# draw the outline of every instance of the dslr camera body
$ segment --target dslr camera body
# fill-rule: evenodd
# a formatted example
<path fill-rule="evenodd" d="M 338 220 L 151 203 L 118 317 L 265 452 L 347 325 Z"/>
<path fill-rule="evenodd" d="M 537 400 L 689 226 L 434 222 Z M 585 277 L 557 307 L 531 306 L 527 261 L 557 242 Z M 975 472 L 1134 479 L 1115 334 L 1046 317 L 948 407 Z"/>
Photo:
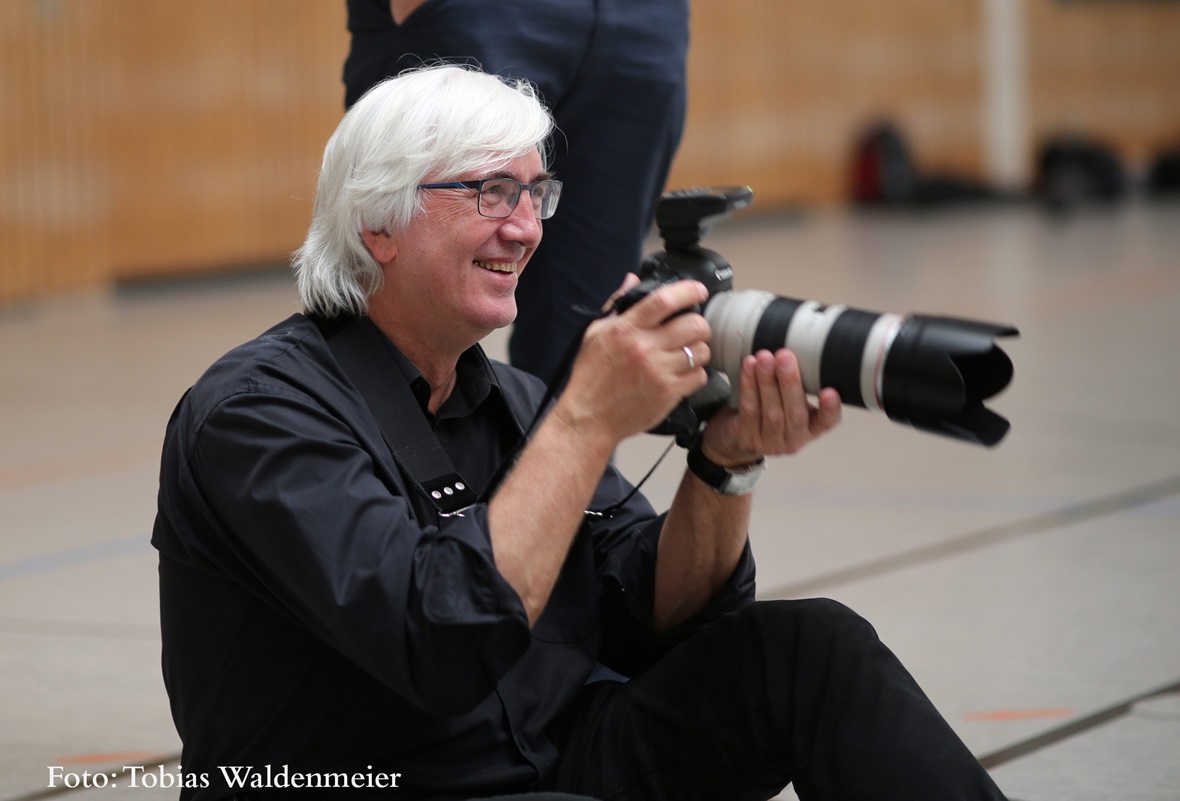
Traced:
<path fill-rule="evenodd" d="M 790 348 L 797 357 L 805 391 L 815 395 L 823 386 L 836 388 L 843 403 L 885 413 L 889 419 L 921 430 L 990 447 L 998 443 L 1010 429 L 1009 421 L 984 406 L 984 402 L 1005 389 L 1013 376 L 1011 359 L 995 343 L 995 338 L 1019 335 L 1013 326 L 939 316 L 882 313 L 779 296 L 760 290 L 733 290 L 733 269 L 722 256 L 699 245 L 710 225 L 751 204 L 754 192 L 747 187 L 711 187 L 667 192 L 656 205 L 656 224 L 666 249 L 648 256 L 639 270 L 640 284 L 616 300 L 614 308 L 621 312 L 662 285 L 684 279 L 698 280 L 708 288 L 710 298 L 697 311 L 705 316 L 713 332 L 707 386 L 685 399 L 652 433 L 672 435 L 686 447 L 707 419 L 726 403 L 737 406 L 741 362 L 746 355 L 765 349 Z"/>

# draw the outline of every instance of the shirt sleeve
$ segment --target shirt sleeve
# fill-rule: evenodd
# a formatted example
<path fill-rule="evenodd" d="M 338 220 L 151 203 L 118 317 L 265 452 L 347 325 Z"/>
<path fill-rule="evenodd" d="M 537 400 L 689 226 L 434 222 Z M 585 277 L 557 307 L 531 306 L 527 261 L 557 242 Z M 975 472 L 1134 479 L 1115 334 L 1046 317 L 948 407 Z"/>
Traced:
<path fill-rule="evenodd" d="M 647 668 L 671 647 L 705 624 L 755 600 L 755 565 L 748 540 L 732 576 L 699 613 L 671 631 L 656 633 L 653 622 L 657 545 L 666 514 L 657 515 L 644 497 L 636 492 L 612 517 L 600 519 L 591 514 L 587 517 L 594 537 L 603 637 L 600 662 L 623 675 L 633 676 Z M 605 509 L 627 497 L 633 487 L 611 466 L 602 479 L 591 509 Z"/>
<path fill-rule="evenodd" d="M 286 386 L 259 386 L 224 397 L 195 428 L 190 458 L 192 491 L 217 535 L 213 555 L 222 567 L 410 702 L 429 712 L 453 716 L 482 701 L 529 646 L 529 629 L 523 603 L 494 566 L 485 507 L 477 507 L 439 527 L 416 520 L 399 474 L 373 455 L 375 445 L 307 396 Z"/>

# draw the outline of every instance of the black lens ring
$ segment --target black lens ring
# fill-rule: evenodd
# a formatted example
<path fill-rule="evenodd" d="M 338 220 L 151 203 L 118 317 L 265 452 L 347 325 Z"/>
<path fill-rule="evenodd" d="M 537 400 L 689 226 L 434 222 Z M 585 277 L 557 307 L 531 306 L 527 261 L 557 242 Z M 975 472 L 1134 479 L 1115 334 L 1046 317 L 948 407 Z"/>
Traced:
<path fill-rule="evenodd" d="M 749 353 L 765 350 L 775 351 L 785 346 L 787 335 L 791 320 L 804 301 L 779 296 L 774 298 L 763 312 L 758 322 Z"/>
<path fill-rule="evenodd" d="M 844 310 L 834 322 L 825 339 L 822 350 L 820 369 L 820 386 L 836 388 L 843 403 L 862 407 L 866 405 L 862 393 L 861 377 L 864 369 L 864 347 L 873 326 L 881 315 L 863 310 L 850 308 Z"/>

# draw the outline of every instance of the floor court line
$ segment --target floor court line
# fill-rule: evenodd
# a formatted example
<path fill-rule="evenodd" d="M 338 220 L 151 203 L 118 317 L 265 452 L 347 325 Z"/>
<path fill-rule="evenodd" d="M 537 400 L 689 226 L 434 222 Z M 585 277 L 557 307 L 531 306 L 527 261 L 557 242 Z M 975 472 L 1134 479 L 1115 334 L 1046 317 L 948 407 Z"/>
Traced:
<path fill-rule="evenodd" d="M 123 780 L 131 779 L 132 773 L 132 767 L 139 769 L 144 768 L 150 769 L 160 766 L 169 766 L 179 764 L 181 754 L 160 755 L 138 762 L 133 766 L 126 766 L 119 770 L 109 772 L 110 781 L 117 785 Z M 2 801 L 36 801 L 40 799 L 59 798 L 70 794 L 96 792 L 91 788 L 73 788 L 63 786 L 39 790 L 5 799 Z"/>
<path fill-rule="evenodd" d="M 990 527 L 940 542 L 892 554 L 875 560 L 770 589 L 761 597 L 772 598 L 806 597 L 832 587 L 872 578 L 933 561 L 958 555 L 1016 539 L 1062 528 L 1072 524 L 1138 508 L 1180 494 L 1180 475 L 1044 513 Z"/>
<path fill-rule="evenodd" d="M 93 564 L 147 551 L 152 548 L 149 538 L 143 534 L 128 538 L 94 543 L 49 553 L 35 555 L 0 564 L 0 582 L 36 575 L 40 575 L 78 566 Z"/>
<path fill-rule="evenodd" d="M 1035 736 L 980 757 L 981 764 L 989 770 L 1005 763 L 1032 753 L 1128 714 L 1137 703 L 1160 696 L 1180 692 L 1180 679 L 1172 684 L 1145 692 L 1076 720 Z"/>
<path fill-rule="evenodd" d="M 1128 714 L 1137 703 L 1156 697 L 1180 692 L 1180 680 L 1176 682 L 1141 693 L 1079 719 L 980 757 L 979 761 L 985 769 L 991 770 L 1007 762 L 1023 757 Z M 10 798 L 5 801 L 37 801 L 41 799 L 61 797 L 71 793 L 86 791 L 80 788 L 68 788 L 63 787 L 43 790 Z M 135 767 L 148 768 L 178 764 L 181 754 L 172 754 L 146 761 Z M 128 778 L 132 772 L 129 768 L 113 772 L 112 781 L 117 782 L 121 778 Z"/>
<path fill-rule="evenodd" d="M 0 634 L 26 634 L 69 637 L 82 636 L 129 639 L 160 639 L 160 629 L 158 624 L 128 623 L 105 621 L 92 621 L 0 616 Z"/>

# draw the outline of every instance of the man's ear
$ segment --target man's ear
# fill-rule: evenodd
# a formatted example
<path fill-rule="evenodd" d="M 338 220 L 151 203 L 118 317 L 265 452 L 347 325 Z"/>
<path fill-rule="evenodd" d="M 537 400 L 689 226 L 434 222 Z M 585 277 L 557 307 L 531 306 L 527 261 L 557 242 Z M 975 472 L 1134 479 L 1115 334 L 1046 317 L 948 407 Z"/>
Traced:
<path fill-rule="evenodd" d="M 393 261 L 397 254 L 397 246 L 391 235 L 387 232 L 373 231 L 365 229 L 362 233 L 364 243 L 378 263 L 384 266 Z"/>

